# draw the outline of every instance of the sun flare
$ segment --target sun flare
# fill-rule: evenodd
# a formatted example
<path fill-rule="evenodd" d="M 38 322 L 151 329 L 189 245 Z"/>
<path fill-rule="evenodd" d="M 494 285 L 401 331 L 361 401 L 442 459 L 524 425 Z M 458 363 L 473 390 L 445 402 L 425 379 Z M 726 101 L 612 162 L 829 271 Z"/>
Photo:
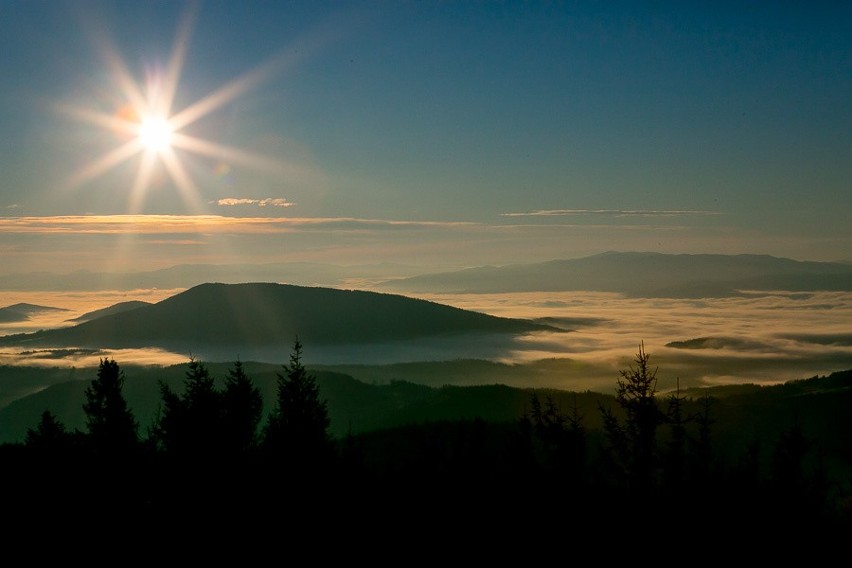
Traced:
<path fill-rule="evenodd" d="M 165 150 L 171 146 L 172 136 L 174 129 L 168 119 L 161 117 L 147 117 L 140 122 L 138 136 L 140 142 L 144 148 L 150 151 L 159 152 Z"/>
<path fill-rule="evenodd" d="M 58 109 L 74 118 L 119 135 L 122 143 L 83 166 L 68 178 L 67 187 L 80 187 L 123 163 L 135 158 L 140 161 L 129 192 L 128 214 L 138 213 L 158 167 L 163 167 L 191 212 L 203 211 L 201 195 L 185 164 L 186 152 L 219 162 L 227 161 L 229 166 L 242 165 L 279 175 L 299 175 L 304 169 L 279 157 L 275 159 L 190 135 L 185 128 L 217 110 L 280 71 L 292 60 L 284 52 L 176 112 L 173 106 L 194 16 L 193 10 L 188 10 L 179 24 L 172 54 L 164 73 L 149 75 L 146 87 L 136 81 L 115 48 L 106 42 L 102 53 L 124 102 L 113 115 L 87 107 L 72 105 L 59 105 Z"/>

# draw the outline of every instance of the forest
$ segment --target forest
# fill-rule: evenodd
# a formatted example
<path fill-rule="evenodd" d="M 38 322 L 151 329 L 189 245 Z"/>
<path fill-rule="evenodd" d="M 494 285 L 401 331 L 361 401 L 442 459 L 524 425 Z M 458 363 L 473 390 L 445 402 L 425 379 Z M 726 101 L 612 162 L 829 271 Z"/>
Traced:
<path fill-rule="evenodd" d="M 289 361 L 277 375 L 277 397 L 270 413 L 264 413 L 264 400 L 241 361 L 235 361 L 218 385 L 203 361 L 189 359 L 182 392 L 160 381 L 160 407 L 153 424 L 140 424 L 123 396 L 124 372 L 116 361 L 103 358 L 81 401 L 86 418 L 85 430 L 69 429 L 49 410 L 27 431 L 25 442 L 0 445 L 0 480 L 9 490 L 4 502 L 5 511 L 41 519 L 61 516 L 133 527 L 176 526 L 186 522 L 251 519 L 279 510 L 297 533 L 317 523 L 366 531 L 362 516 L 372 518 L 368 530 L 468 530 L 472 525 L 515 535 L 602 534 L 614 524 L 650 538 L 664 527 L 687 539 L 714 532 L 742 535 L 754 530 L 822 534 L 852 525 L 848 431 L 827 444 L 808 432 L 814 418 L 800 407 L 783 413 L 777 436 L 765 440 L 735 431 L 761 410 L 749 409 L 732 419 L 722 400 L 696 389 L 659 394 L 650 355 L 641 346 L 632 363 L 616 376 L 616 396 L 598 400 L 594 417 L 576 402 L 589 394 L 530 390 L 525 410 L 511 422 L 479 418 L 429 420 L 337 437 L 331 435 L 328 407 L 315 378 L 302 362 L 302 344 L 296 339 Z M 833 378 L 847 408 L 851 376 Z"/>

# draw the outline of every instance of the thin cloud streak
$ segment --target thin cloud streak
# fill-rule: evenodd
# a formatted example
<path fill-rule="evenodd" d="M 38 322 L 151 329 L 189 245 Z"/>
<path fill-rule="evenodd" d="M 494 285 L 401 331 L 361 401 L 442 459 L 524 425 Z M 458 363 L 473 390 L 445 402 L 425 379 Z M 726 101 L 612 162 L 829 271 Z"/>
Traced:
<path fill-rule="evenodd" d="M 554 209 L 552 210 L 538 210 L 527 212 L 518 212 L 502 213 L 501 216 L 508 217 L 539 217 L 562 216 L 607 216 L 620 218 L 621 217 L 664 217 L 687 216 L 709 216 L 722 215 L 722 213 L 712 211 L 698 210 L 645 210 L 639 209 L 635 210 L 617 209 Z"/>
<path fill-rule="evenodd" d="M 290 207 L 296 204 L 283 198 L 265 198 L 261 199 L 241 198 L 223 198 L 211 203 L 221 206 L 231 206 L 254 205 L 260 207 L 265 207 L 269 206 L 285 208 Z"/>
<path fill-rule="evenodd" d="M 8 217 L 0 217 L 0 232 L 26 234 L 154 234 L 243 233 L 247 234 L 268 233 L 282 233 L 309 230 L 349 231 L 375 229 L 455 228 L 479 227 L 475 222 L 408 221 L 352 218 L 346 217 L 314 218 L 258 217 L 230 217 L 215 215 L 91 215 L 84 216 Z"/>

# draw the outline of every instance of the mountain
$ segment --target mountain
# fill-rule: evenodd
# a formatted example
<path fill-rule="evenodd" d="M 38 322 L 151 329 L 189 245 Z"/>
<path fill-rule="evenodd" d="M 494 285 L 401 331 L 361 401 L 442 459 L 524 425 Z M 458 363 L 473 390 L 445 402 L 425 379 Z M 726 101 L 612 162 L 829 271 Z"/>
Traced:
<path fill-rule="evenodd" d="M 82 323 L 102 317 L 128 311 L 142 307 L 152 305 L 151 303 L 137 300 L 133 300 L 131 301 L 121 302 L 108 307 L 88 312 L 76 318 L 71 319 L 67 321 Z"/>
<path fill-rule="evenodd" d="M 542 263 L 479 267 L 452 272 L 437 273 L 386 281 L 381 284 L 382 289 L 404 292 L 464 293 L 485 293 L 551 291 L 597 291 L 621 293 L 633 297 L 664 297 L 685 298 L 734 296 L 745 290 L 834 291 L 852 291 L 852 266 L 841 263 L 799 261 L 765 255 L 730 255 L 637 253 L 609 252 L 579 259 L 557 260 Z"/>
<path fill-rule="evenodd" d="M 204 349 L 211 346 L 231 350 L 228 359 L 265 347 L 289 348 L 297 335 L 305 345 L 359 345 L 388 343 L 427 338 L 451 339 L 463 335 L 510 335 L 554 328 L 528 321 L 497 317 L 397 295 L 264 283 L 226 284 L 213 283 L 200 285 L 154 304 L 105 316 L 70 327 L 0 338 L 0 345 L 111 348 L 157 347 L 175 351 L 202 354 Z"/>
<path fill-rule="evenodd" d="M 19 303 L 5 307 L 0 308 L 0 323 L 11 323 L 27 321 L 33 316 L 49 313 L 68 311 L 66 309 L 22 303 Z"/>

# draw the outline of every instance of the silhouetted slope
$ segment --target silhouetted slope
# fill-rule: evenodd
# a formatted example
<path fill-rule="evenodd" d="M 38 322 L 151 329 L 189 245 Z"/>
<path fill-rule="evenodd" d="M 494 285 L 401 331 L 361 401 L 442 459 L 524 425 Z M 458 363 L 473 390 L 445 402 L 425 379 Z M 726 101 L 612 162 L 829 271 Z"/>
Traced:
<path fill-rule="evenodd" d="M 32 316 L 47 313 L 67 311 L 66 309 L 22 303 L 16 304 L 0 308 L 0 323 L 12 323 L 25 321 L 29 320 Z"/>
<path fill-rule="evenodd" d="M 512 422 L 528 408 L 530 391 L 501 385 L 435 388 L 403 381 L 394 381 L 384 384 L 368 384 L 343 373 L 321 370 L 311 371 L 317 378 L 321 398 L 327 400 L 332 434 L 338 437 L 425 421 L 481 418 L 497 422 Z M 51 385 L 35 393 L 16 400 L 0 410 L 0 443 L 22 441 L 27 429 L 35 426 L 44 410 L 49 409 L 70 429 L 85 429 L 85 417 L 82 407 L 85 397 L 84 392 L 96 375 L 97 369 L 77 369 L 73 380 Z M 143 431 L 152 424 L 159 411 L 161 400 L 158 381 L 162 381 L 177 392 L 183 392 L 186 365 L 176 365 L 163 368 L 123 366 L 126 375 L 124 394 Z M 598 393 L 573 393 L 548 389 L 537 391 L 552 393 L 562 408 L 571 408 L 575 401 L 589 417 L 588 425 L 599 428 L 600 420 L 596 410 L 599 403 L 612 404 L 612 396 Z M 246 371 L 262 394 L 266 415 L 272 408 L 276 401 L 277 373 L 283 370 L 279 364 L 245 363 Z M 230 363 L 209 363 L 208 367 L 220 388 Z"/>
<path fill-rule="evenodd" d="M 852 370 L 834 372 L 830 375 L 790 381 L 780 385 L 748 388 L 745 384 L 738 388 L 725 386 L 708 389 L 706 393 L 719 399 L 714 406 L 714 435 L 722 448 L 732 457 L 741 454 L 755 440 L 776 440 L 781 431 L 794 423 L 800 424 L 805 434 L 809 439 L 818 443 L 827 467 L 832 469 L 839 468 L 852 476 L 852 417 L 848 411 L 852 406 Z M 700 396 L 700 390 L 689 390 L 691 396 Z"/>
<path fill-rule="evenodd" d="M 226 347 L 239 354 L 239 348 L 290 344 L 296 336 L 309 345 L 376 343 L 469 333 L 506 334 L 548 329 L 543 325 L 521 320 L 501 318 L 426 301 L 388 294 L 275 284 L 252 283 L 248 284 L 203 284 L 152 305 L 103 317 L 72 327 L 4 338 L 1 344 L 68 346 L 107 348 L 157 347 L 191 352 L 205 346 Z"/>
<path fill-rule="evenodd" d="M 852 447 L 847 443 L 852 435 L 852 423 L 848 410 L 852 401 L 852 374 L 851 370 L 774 386 L 738 385 L 686 390 L 682 393 L 692 400 L 687 412 L 697 413 L 702 396 L 709 395 L 716 399 L 712 407 L 714 438 L 734 456 L 755 439 L 772 440 L 796 418 L 806 431 L 832 453 L 832 462 L 843 463 L 852 470 Z M 437 388 L 401 381 L 370 385 L 343 373 L 318 370 L 313 372 L 316 376 L 321 398 L 327 400 L 332 434 L 337 437 L 418 423 L 442 420 L 481 419 L 492 422 L 512 422 L 529 410 L 531 390 L 497 384 L 466 387 L 450 386 Z M 23 440 L 27 428 L 35 427 L 43 410 L 49 409 L 70 429 L 85 429 L 85 417 L 82 410 L 85 389 L 96 375 L 96 369 L 71 370 L 75 379 L 50 386 L 13 402 L 0 411 L 0 443 Z M 163 368 L 127 366 L 124 394 L 143 431 L 153 423 L 161 403 L 158 380 L 182 393 L 186 364 Z M 612 395 L 593 392 L 578 393 L 552 389 L 535 389 L 540 397 L 551 395 L 559 408 L 567 414 L 576 406 L 585 426 L 593 431 L 601 428 L 600 406 L 619 410 Z M 283 371 L 280 365 L 246 362 L 245 369 L 263 395 L 266 414 L 276 402 L 276 373 Z M 230 363 L 212 363 L 208 367 L 220 387 Z M 52 382 L 60 378 L 58 369 L 23 369 L 29 374 L 46 373 Z"/>
<path fill-rule="evenodd" d="M 70 319 L 69 321 L 82 323 L 106 316 L 125 312 L 142 307 L 153 305 L 149 302 L 133 300 L 131 301 L 121 302 L 108 307 L 88 312 L 76 318 Z"/>
<path fill-rule="evenodd" d="M 77 374 L 77 369 L 73 367 L 69 368 L 53 367 L 52 368 L 3 365 L 0 368 L 0 410 L 14 400 L 33 394 L 51 385 L 74 380 L 84 376 Z"/>
<path fill-rule="evenodd" d="M 418 276 L 382 283 L 387 289 L 403 291 L 460 292 L 580 291 L 587 290 L 622 293 L 632 296 L 659 297 L 720 297 L 734 295 L 739 290 L 793 290 L 797 291 L 834 290 L 852 291 L 852 267 L 843 263 L 806 262 L 763 255 L 673 255 L 654 253 L 625 253 L 611 252 L 578 259 L 549 261 L 544 263 L 472 268 L 460 271 Z"/>

